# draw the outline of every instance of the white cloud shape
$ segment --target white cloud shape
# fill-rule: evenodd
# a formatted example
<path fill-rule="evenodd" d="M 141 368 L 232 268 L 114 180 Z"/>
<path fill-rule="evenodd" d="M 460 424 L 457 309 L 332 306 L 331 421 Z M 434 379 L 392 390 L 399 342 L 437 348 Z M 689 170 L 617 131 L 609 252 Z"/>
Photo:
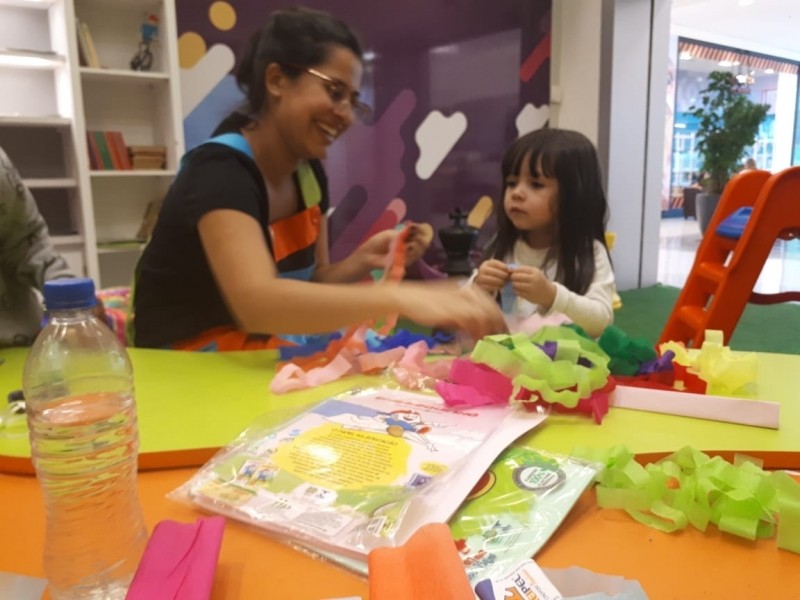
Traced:
<path fill-rule="evenodd" d="M 549 119 L 549 105 L 543 105 L 537 108 L 528 102 L 522 109 L 518 115 L 515 122 L 518 134 L 520 136 L 543 127 Z"/>
<path fill-rule="evenodd" d="M 187 117 L 200 103 L 222 80 L 228 74 L 235 64 L 235 57 L 233 51 L 227 46 L 223 44 L 215 44 L 207 52 L 194 66 L 188 69 L 181 69 L 181 75 L 180 79 L 183 116 Z"/>
<path fill-rule="evenodd" d="M 416 172 L 419 178 L 424 180 L 430 178 L 467 129 L 467 118 L 463 113 L 457 112 L 446 118 L 440 111 L 431 111 L 415 131 L 415 140 L 420 151 L 420 155 L 415 167 Z"/>

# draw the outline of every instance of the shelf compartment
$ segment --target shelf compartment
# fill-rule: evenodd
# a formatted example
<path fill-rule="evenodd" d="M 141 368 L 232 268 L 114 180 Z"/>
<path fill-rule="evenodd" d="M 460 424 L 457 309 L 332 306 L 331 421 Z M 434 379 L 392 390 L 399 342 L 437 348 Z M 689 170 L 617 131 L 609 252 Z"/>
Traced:
<path fill-rule="evenodd" d="M 79 235 L 77 204 L 71 190 L 45 188 L 31 191 L 39 211 L 47 224 L 50 236 L 69 237 Z"/>
<path fill-rule="evenodd" d="M 24 6 L 19 3 L 10 4 L 7 0 L 0 0 L 0 37 L 3 49 L 15 48 L 19 49 L 23 48 L 41 52 L 49 52 L 53 50 L 51 39 L 50 15 L 48 10 L 29 10 L 38 6 L 33 3 L 29 3 Z"/>
<path fill-rule="evenodd" d="M 160 202 L 164 197 L 171 183 L 169 179 L 153 177 L 127 179 L 123 181 L 117 178 L 92 178 L 93 209 L 96 228 L 96 236 L 98 240 L 137 240 L 148 206 L 152 202 Z"/>
<path fill-rule="evenodd" d="M 159 2 L 147 2 L 115 0 L 98 2 L 77 0 L 75 4 L 76 16 L 81 22 L 86 24 L 96 48 L 99 61 L 102 67 L 113 70 L 128 71 L 131 60 L 138 50 L 141 37 L 140 28 L 147 13 L 157 14 L 160 23 L 164 23 L 163 4 Z M 152 71 L 156 73 L 166 71 L 166 63 L 164 59 L 163 44 L 167 43 L 162 39 L 150 46 L 154 56 Z"/>
<path fill-rule="evenodd" d="M 179 158 L 175 140 L 172 135 L 172 114 L 170 108 L 170 90 L 168 85 L 140 86 L 124 85 L 105 81 L 85 81 L 83 87 L 84 108 L 87 131 L 121 131 L 126 146 L 162 146 L 166 147 L 168 171 L 175 168 Z M 133 171 L 111 171 L 102 172 L 130 173 Z"/>
<path fill-rule="evenodd" d="M 0 96 L 0 115 L 13 115 L 23 117 L 39 117 L 60 115 L 57 102 L 56 75 L 54 69 L 39 69 L 8 67 L 0 66 L 1 77 L 4 92 Z"/>
<path fill-rule="evenodd" d="M 42 188 L 76 188 L 74 174 L 68 166 L 69 162 L 67 158 L 72 152 L 69 142 L 71 136 L 57 129 L 45 128 L 0 127 L 0 145 L 18 169 L 22 178 L 31 186 Z"/>

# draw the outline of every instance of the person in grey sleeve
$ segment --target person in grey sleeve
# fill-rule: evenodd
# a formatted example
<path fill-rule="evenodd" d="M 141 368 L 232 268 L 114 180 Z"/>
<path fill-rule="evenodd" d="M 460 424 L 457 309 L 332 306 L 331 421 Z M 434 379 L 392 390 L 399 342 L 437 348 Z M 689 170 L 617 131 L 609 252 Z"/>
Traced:
<path fill-rule="evenodd" d="M 40 293 L 46 280 L 74 277 L 66 262 L 54 248 L 50 240 L 47 226 L 37 207 L 33 197 L 23 182 L 17 169 L 4 151 L 0 147 L 0 347 L 31 345 L 40 328 L 43 314 Z"/>

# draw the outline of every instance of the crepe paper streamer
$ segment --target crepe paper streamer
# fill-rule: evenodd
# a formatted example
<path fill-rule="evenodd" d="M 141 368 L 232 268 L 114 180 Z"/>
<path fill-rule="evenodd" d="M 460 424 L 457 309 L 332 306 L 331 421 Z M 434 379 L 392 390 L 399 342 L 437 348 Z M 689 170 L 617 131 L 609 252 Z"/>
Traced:
<path fill-rule="evenodd" d="M 605 451 L 577 448 L 573 450 L 573 455 L 606 464 L 606 468 L 598 474 L 597 498 L 599 507 L 624 509 L 632 518 L 650 527 L 669 533 L 685 529 L 689 524 L 703 532 L 711 522 L 722 531 L 751 540 L 772 537 L 777 530 L 777 547 L 800 553 L 800 484 L 784 472 L 767 473 L 752 461 L 739 459 L 739 464 L 731 464 L 718 456 L 713 458 L 693 448 L 686 447 L 658 462 L 641 466 L 625 448 L 616 447 Z"/>
<path fill-rule="evenodd" d="M 306 371 L 294 364 L 289 363 L 280 368 L 270 383 L 270 391 L 279 394 L 318 386 L 329 383 L 354 372 L 353 363 L 344 353 L 340 353 L 330 362 L 322 366 Z"/>
<path fill-rule="evenodd" d="M 656 360 L 656 353 L 653 347 L 643 338 L 631 338 L 621 329 L 610 324 L 603 332 L 598 341 L 600 348 L 609 355 L 611 359 L 609 363 L 609 369 L 612 374 L 629 375 L 634 375 L 640 372 L 641 366 Z"/>
<path fill-rule="evenodd" d="M 447 525 L 439 523 L 425 525 L 417 530 L 403 546 L 381 548 L 371 551 L 368 558 L 369 578 L 369 600 L 461 600 L 474 597 L 466 572 Z"/>
<path fill-rule="evenodd" d="M 380 352 L 370 352 L 357 357 L 360 372 L 364 373 L 368 373 L 382 370 L 394 363 L 402 359 L 405 354 L 405 348 L 398 347 Z"/>
<path fill-rule="evenodd" d="M 508 377 L 485 365 L 458 358 L 452 361 L 448 377 L 453 383 L 439 380 L 434 387 L 447 405 L 452 406 L 464 405 L 471 406 L 477 406 L 491 404 L 503 405 L 508 403 L 513 390 L 512 382 Z"/>
<path fill-rule="evenodd" d="M 535 393 L 538 400 L 553 404 L 557 403 L 572 409 L 576 408 L 580 399 L 587 398 L 595 391 L 604 387 L 608 380 L 608 357 L 593 340 L 586 338 L 572 328 L 548 326 L 542 328 L 530 337 L 523 334 L 489 336 L 478 342 L 470 357 L 473 361 L 488 366 L 512 379 L 512 398 L 518 398 L 522 389 Z"/>
<path fill-rule="evenodd" d="M 222 539 L 225 522 L 224 517 L 199 518 L 195 523 L 182 523 L 166 520 L 157 524 L 148 543 L 125 600 L 202 600 L 210 597 Z"/>
<path fill-rule="evenodd" d="M 675 415 L 775 429 L 780 427 L 780 404 L 774 402 L 700 394 L 670 390 L 649 389 L 624 385 L 618 385 L 611 398 L 611 405 L 615 407 Z"/>
<path fill-rule="evenodd" d="M 707 394 L 722 395 L 743 395 L 752 384 L 757 380 L 758 360 L 755 353 L 734 352 L 723 344 L 722 332 L 708 329 L 705 333 L 705 341 L 700 349 L 686 349 L 682 343 L 667 342 L 659 346 L 660 352 L 673 351 L 675 355 L 674 362 L 676 370 L 676 385 L 680 382 L 688 389 L 699 392 L 703 384 L 698 383 L 698 379 L 704 382 Z"/>
<path fill-rule="evenodd" d="M 557 403 L 548 403 L 535 393 L 521 388 L 516 400 L 521 400 L 524 408 L 530 411 L 536 411 L 541 409 L 550 410 L 557 413 L 579 413 L 591 416 L 597 424 L 602 424 L 603 419 L 608 412 L 610 404 L 609 396 L 616 386 L 615 380 L 610 377 L 605 387 L 593 392 L 588 398 L 581 398 L 573 409 Z"/>
<path fill-rule="evenodd" d="M 403 329 L 399 329 L 393 335 L 383 336 L 372 330 L 368 330 L 365 339 L 366 344 L 368 349 L 373 352 L 379 352 L 399 347 L 408 347 L 417 342 L 424 341 L 430 350 L 442 344 L 449 343 L 454 339 L 454 335 L 443 332 L 437 332 L 432 335 L 427 335 L 420 333 L 416 333 Z"/>
<path fill-rule="evenodd" d="M 390 374 L 399 385 L 411 389 L 429 389 L 433 387 L 436 381 L 446 378 L 450 371 L 452 359 L 438 359 L 427 363 L 426 358 L 428 354 L 427 346 L 422 342 L 417 342 L 408 348 L 405 353 L 395 366 L 390 369 Z"/>
<path fill-rule="evenodd" d="M 324 351 L 333 340 L 341 339 L 343 333 L 339 332 L 335 332 L 325 336 L 314 336 L 320 339 L 313 341 L 306 340 L 302 344 L 290 346 L 282 346 L 278 348 L 280 361 L 284 362 L 289 361 L 297 357 L 305 357 L 314 355 Z"/>

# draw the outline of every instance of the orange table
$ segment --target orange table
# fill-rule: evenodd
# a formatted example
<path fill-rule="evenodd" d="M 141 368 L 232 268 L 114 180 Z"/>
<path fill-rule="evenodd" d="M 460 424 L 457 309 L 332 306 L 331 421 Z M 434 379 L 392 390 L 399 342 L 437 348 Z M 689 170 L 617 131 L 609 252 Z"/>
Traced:
<path fill-rule="evenodd" d="M 597 509 L 593 492 L 587 492 L 537 558 L 542 566 L 559 568 L 577 565 L 599 573 L 616 574 L 639 580 L 651 600 L 691 599 L 722 600 L 753 598 L 776 600 L 800 598 L 800 555 L 777 549 L 774 539 L 751 542 L 721 533 L 711 525 L 705 534 L 691 529 L 678 534 L 665 534 L 638 524 L 622 512 Z M 364 579 L 289 548 L 244 525 L 229 520 L 226 529 L 213 594 L 213 600 L 255 600 L 272 599 L 311 600 L 355 596 L 368 597 L 367 583 Z M 34 477 L 19 475 L 0 475 L 0 538 L 6 542 L 0 546 L 0 570 L 42 577 L 41 556 L 44 532 L 43 501 Z M 149 528 L 162 519 L 191 522 L 201 514 L 190 507 L 166 499 L 165 495 L 191 477 L 193 469 L 141 472 L 139 479 L 141 500 Z"/>

